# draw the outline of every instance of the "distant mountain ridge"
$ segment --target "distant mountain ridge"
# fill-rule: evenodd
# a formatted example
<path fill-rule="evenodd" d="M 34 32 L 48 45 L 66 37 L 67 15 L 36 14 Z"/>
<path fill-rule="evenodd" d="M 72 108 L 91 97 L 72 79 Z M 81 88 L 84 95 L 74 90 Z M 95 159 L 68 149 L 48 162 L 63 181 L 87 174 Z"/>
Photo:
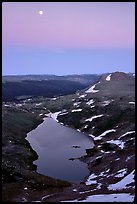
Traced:
<path fill-rule="evenodd" d="M 76 82 L 72 81 L 60 80 L 44 80 L 40 81 L 22 80 L 24 81 L 16 82 L 6 82 L 2 84 L 2 93 L 3 101 L 9 101 L 16 100 L 24 96 L 24 98 L 29 96 L 33 97 L 40 96 L 48 97 L 52 97 L 69 94 L 75 93 L 78 90 L 82 89 L 86 87 L 86 85 Z"/>
<path fill-rule="evenodd" d="M 65 80 L 78 82 L 83 84 L 88 85 L 93 82 L 97 80 L 101 75 L 95 74 L 83 74 L 79 75 L 73 74 L 75 75 L 66 75 L 62 76 L 52 75 L 23 75 L 3 76 L 2 79 L 3 84 L 5 82 L 20 82 L 26 80 L 30 80 L 30 81 L 34 80 L 34 81 L 51 80 Z"/>
<path fill-rule="evenodd" d="M 23 96 L 27 98 L 29 96 L 36 96 L 53 97 L 57 96 L 62 95 L 72 94 L 76 92 L 84 89 L 93 84 L 95 84 L 97 90 L 99 89 L 101 90 L 97 93 L 100 94 L 104 93 L 108 95 L 109 95 L 117 93 L 121 94 L 121 89 L 125 90 L 125 92 L 130 93 L 129 87 L 128 84 L 129 84 L 134 87 L 134 81 L 135 77 L 133 77 L 133 74 L 128 74 L 121 72 L 116 72 L 112 73 L 105 73 L 101 75 L 95 74 L 70 75 L 63 76 L 49 75 L 37 75 L 7 76 L 3 76 L 2 79 L 2 96 L 4 101 L 17 100 L 18 98 Z M 112 80 L 108 81 L 106 79 L 109 74 L 111 79 Z"/>
<path fill-rule="evenodd" d="M 100 75 L 93 74 L 89 75 L 83 74 L 85 75 L 69 75 L 65 76 L 47 75 L 34 75 L 14 76 L 3 76 L 2 79 L 2 96 L 4 101 L 17 100 L 17 97 L 23 96 L 25 97 L 32 96 L 39 96 L 52 97 L 62 95 L 70 94 L 74 93 L 79 90 L 83 89 L 92 83 L 99 79 Z"/>

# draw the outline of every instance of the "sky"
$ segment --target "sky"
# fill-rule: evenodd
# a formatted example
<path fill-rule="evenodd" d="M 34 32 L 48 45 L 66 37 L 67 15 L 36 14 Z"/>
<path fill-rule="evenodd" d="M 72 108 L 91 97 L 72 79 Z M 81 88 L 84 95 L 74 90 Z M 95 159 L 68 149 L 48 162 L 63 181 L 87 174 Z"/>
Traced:
<path fill-rule="evenodd" d="M 64 75 L 71 74 L 97 74 L 116 71 L 131 72 L 135 72 L 135 2 L 3 2 L 2 5 L 2 75 L 48 74 Z M 43 11 L 43 15 L 40 15 L 39 11 Z"/>

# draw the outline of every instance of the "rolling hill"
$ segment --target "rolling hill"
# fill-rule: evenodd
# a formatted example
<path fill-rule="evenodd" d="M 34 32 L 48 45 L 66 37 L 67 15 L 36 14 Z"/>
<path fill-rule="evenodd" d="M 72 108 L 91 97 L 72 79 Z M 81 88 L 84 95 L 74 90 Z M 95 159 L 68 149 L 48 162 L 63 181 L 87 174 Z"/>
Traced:
<path fill-rule="evenodd" d="M 47 75 L 33 75 L 13 76 L 3 76 L 2 79 L 2 93 L 3 101 L 9 101 L 13 100 L 22 99 L 32 96 L 32 97 L 37 96 L 52 97 L 61 95 L 65 95 L 74 93 L 77 91 L 86 87 L 90 84 L 96 81 L 96 80 L 101 76 L 93 74 L 89 75 L 84 74 L 86 75 L 69 75 L 65 76 Z"/>

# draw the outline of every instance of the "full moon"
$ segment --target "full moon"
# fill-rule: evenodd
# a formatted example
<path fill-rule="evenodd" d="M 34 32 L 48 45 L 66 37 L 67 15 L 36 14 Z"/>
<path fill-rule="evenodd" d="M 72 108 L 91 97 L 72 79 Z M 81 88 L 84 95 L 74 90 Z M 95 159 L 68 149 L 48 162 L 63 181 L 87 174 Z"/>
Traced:
<path fill-rule="evenodd" d="M 43 11 L 39 11 L 39 14 L 42 15 L 43 15 Z"/>

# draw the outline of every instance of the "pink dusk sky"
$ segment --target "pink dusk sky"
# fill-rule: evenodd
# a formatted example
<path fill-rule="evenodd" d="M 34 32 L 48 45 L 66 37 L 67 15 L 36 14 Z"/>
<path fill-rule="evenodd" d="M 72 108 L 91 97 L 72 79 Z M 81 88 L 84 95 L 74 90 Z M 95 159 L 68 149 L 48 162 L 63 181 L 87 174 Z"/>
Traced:
<path fill-rule="evenodd" d="M 2 2 L 2 33 L 3 55 L 3 73 L 7 74 L 9 69 L 17 69 L 18 64 L 15 63 L 16 60 L 12 58 L 12 53 L 18 50 L 22 55 L 30 49 L 38 50 L 41 49 L 46 49 L 45 54 L 47 50 L 51 53 L 53 51 L 61 54 L 67 53 L 67 49 L 77 50 L 104 49 L 134 49 L 135 45 L 135 2 Z M 56 57 L 57 67 L 62 63 Z M 11 60 L 11 66 L 5 62 L 8 56 L 7 60 Z M 43 11 L 43 15 L 38 14 L 41 9 Z M 43 59 L 43 68 L 46 66 Z M 30 71 L 33 64 L 30 63 Z M 51 62 L 53 57 L 50 54 Z M 67 57 L 66 59 L 66 65 L 67 63 Z M 20 64 L 22 60 L 20 62 L 17 60 Z M 48 65 L 50 65 L 50 61 Z"/>

